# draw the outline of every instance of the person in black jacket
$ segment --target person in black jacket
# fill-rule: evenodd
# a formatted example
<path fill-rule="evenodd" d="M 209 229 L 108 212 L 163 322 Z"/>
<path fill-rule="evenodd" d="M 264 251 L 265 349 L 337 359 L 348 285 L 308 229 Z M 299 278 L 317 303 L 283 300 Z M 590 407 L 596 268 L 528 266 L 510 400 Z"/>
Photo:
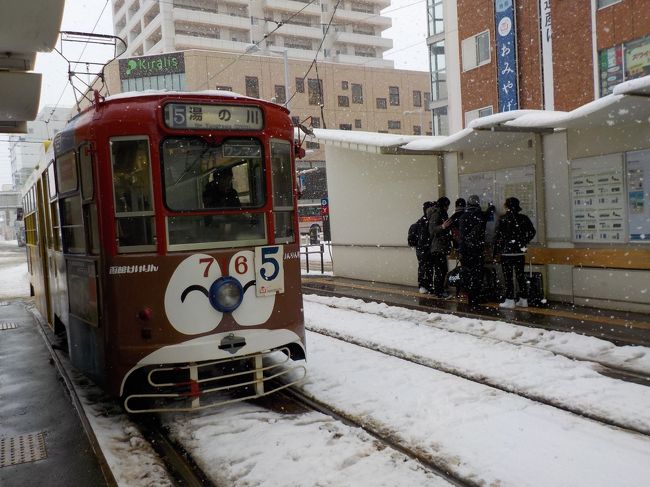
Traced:
<path fill-rule="evenodd" d="M 431 293 L 433 288 L 433 260 L 430 251 L 430 238 L 428 228 L 429 219 L 427 213 L 430 214 L 430 210 L 436 203 L 427 201 L 423 203 L 423 215 L 417 222 L 418 228 L 417 233 L 416 256 L 418 260 L 418 278 L 419 292 L 422 294 Z"/>
<path fill-rule="evenodd" d="M 446 299 L 451 296 L 445 291 L 445 280 L 448 270 L 447 257 L 452 249 L 451 238 L 451 234 L 449 228 L 450 224 L 447 211 L 450 204 L 450 200 L 443 196 L 438 199 L 435 205 L 430 209 L 431 213 L 429 219 L 429 232 L 431 239 L 430 250 L 433 263 L 433 293 L 439 298 Z"/>
<path fill-rule="evenodd" d="M 484 271 L 485 234 L 488 212 L 483 212 L 480 206 L 480 198 L 476 195 L 472 195 L 468 198 L 466 209 L 459 220 L 460 239 L 458 253 L 461 266 L 461 281 L 468 295 L 468 301 L 470 308 L 474 309 L 478 308 Z"/>
<path fill-rule="evenodd" d="M 527 288 L 524 270 L 525 264 L 525 255 L 526 247 L 536 234 L 535 228 L 529 218 L 522 214 L 519 200 L 514 197 L 508 197 L 504 203 L 505 212 L 498 221 L 495 233 L 494 250 L 494 257 L 500 260 L 506 287 L 506 300 L 499 305 L 504 308 L 513 308 L 516 306 L 527 307 Z M 518 300 L 515 294 L 513 276 L 513 271 L 517 280 L 518 288 Z"/>

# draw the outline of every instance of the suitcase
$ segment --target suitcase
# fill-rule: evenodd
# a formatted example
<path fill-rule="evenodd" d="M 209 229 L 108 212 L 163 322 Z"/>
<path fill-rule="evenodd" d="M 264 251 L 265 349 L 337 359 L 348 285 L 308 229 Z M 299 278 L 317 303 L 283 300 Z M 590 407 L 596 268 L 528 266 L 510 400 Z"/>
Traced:
<path fill-rule="evenodd" d="M 481 288 L 479 298 L 481 302 L 500 302 L 503 296 L 500 289 L 497 272 L 495 266 L 485 266 L 483 269 L 483 279 L 481 283 Z"/>
<path fill-rule="evenodd" d="M 528 290 L 528 302 L 529 306 L 540 307 L 546 305 L 546 300 L 544 294 L 543 275 L 539 272 L 532 272 L 532 268 L 526 275 Z"/>

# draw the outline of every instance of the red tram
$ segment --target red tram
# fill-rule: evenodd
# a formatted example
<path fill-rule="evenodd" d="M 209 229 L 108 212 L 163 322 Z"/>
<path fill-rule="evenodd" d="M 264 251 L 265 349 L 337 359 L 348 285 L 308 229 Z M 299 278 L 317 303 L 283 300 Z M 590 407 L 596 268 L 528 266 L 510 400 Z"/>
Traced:
<path fill-rule="evenodd" d="M 122 397 L 127 411 L 191 410 L 267 394 L 305 376 L 304 366 L 277 358 L 305 359 L 305 343 L 301 289 L 294 157 L 299 150 L 287 109 L 275 104 L 224 92 L 177 93 L 149 92 L 118 95 L 104 99 L 96 94 L 94 104 L 70 121 L 58 135 L 24 195 L 28 265 L 37 306 L 55 332 L 66 333 L 71 363 L 113 395 Z M 286 374 L 287 380 L 270 382 L 266 379 Z"/>

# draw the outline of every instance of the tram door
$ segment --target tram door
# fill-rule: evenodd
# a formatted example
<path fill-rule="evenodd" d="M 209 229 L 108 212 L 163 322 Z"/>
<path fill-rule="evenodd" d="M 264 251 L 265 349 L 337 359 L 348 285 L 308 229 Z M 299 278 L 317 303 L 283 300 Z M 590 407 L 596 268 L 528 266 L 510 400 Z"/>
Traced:
<path fill-rule="evenodd" d="M 37 246 L 38 258 L 41 265 L 38 271 L 41 275 L 43 283 L 42 289 L 43 294 L 36 296 L 39 301 L 39 308 L 46 318 L 49 325 L 53 328 L 53 319 L 51 302 L 49 298 L 50 294 L 49 267 L 48 263 L 47 240 L 47 231 L 50 222 L 47 213 L 48 201 L 47 184 L 42 176 L 37 182 L 36 200 L 37 230 L 38 239 Z"/>

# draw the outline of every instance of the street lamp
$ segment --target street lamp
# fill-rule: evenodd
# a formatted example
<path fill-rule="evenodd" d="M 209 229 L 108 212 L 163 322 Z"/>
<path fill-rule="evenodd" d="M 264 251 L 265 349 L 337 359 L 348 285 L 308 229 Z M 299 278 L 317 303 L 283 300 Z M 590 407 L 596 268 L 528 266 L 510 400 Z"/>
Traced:
<path fill-rule="evenodd" d="M 267 47 L 265 50 L 261 49 L 258 45 L 254 44 L 250 46 L 245 50 L 245 54 L 258 53 L 265 53 L 281 55 L 283 57 L 284 67 L 284 77 L 285 97 L 285 101 L 283 105 L 285 108 L 290 109 L 289 104 L 289 77 L 288 54 L 288 48 L 282 48 L 272 49 Z"/>

